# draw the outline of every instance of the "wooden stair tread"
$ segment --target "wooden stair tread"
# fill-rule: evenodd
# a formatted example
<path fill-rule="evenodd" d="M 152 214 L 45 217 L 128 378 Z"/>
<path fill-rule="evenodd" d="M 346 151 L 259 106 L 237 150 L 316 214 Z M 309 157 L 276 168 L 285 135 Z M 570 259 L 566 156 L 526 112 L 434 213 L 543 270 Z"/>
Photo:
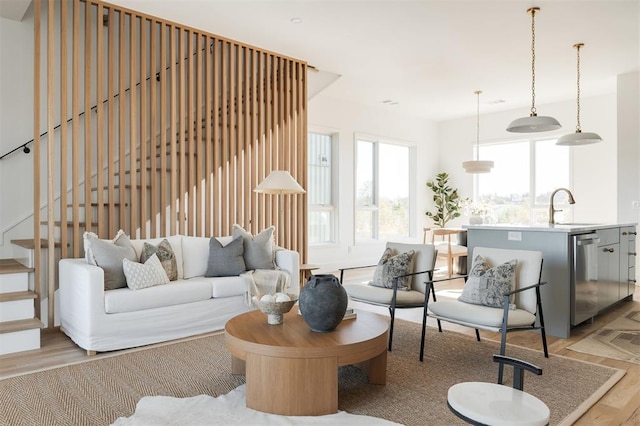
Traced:
<path fill-rule="evenodd" d="M 11 243 L 24 248 L 32 250 L 35 249 L 35 239 L 16 239 L 11 241 Z M 49 248 L 49 243 L 47 239 L 40 239 L 40 248 Z M 60 242 L 55 242 L 54 247 L 58 248 L 62 247 Z"/>
<path fill-rule="evenodd" d="M 16 301 L 21 300 L 36 299 L 37 297 L 36 293 L 32 291 L 23 291 L 19 292 L 1 293 L 0 296 L 0 302 L 5 302 Z"/>
<path fill-rule="evenodd" d="M 108 203 L 105 201 L 104 203 L 103 201 L 103 206 L 107 206 L 112 205 L 115 207 L 120 207 L 121 204 L 119 202 L 113 203 Z M 92 207 L 98 207 L 98 203 L 93 202 L 89 204 Z M 81 203 L 77 206 L 83 208 L 86 206 L 85 203 Z M 75 206 L 72 204 L 68 204 L 67 207 L 72 208 Z M 125 203 L 125 206 L 128 206 L 128 203 Z"/>
<path fill-rule="evenodd" d="M 39 319 L 35 318 L 28 319 L 18 320 L 14 321 L 0 322 L 0 334 L 8 333 L 27 330 L 38 328 L 43 328 L 43 323 Z"/>
<path fill-rule="evenodd" d="M 33 272 L 34 269 L 25 266 L 14 259 L 0 259 L 0 274 L 10 274 L 24 272 Z"/>
<path fill-rule="evenodd" d="M 61 221 L 54 221 L 53 223 L 55 227 L 59 227 L 63 224 L 62 223 Z M 67 223 L 66 221 L 67 227 L 71 228 L 74 226 L 74 222 L 70 221 L 68 221 Z M 79 222 L 78 224 L 80 228 L 86 228 L 86 222 Z M 93 229 L 98 227 L 98 223 L 93 223 L 92 222 L 91 227 Z M 50 223 L 47 221 L 41 221 L 40 224 L 43 225 L 47 225 Z"/>
<path fill-rule="evenodd" d="M 131 189 L 132 186 L 129 184 L 127 184 L 123 187 L 126 189 Z M 120 185 L 114 185 L 113 188 L 114 190 L 118 190 L 120 189 Z M 91 191 L 97 191 L 98 189 L 97 187 L 93 187 L 92 186 Z M 136 185 L 136 189 L 142 189 L 142 186 L 140 185 Z M 105 186 L 104 185 L 103 190 L 109 190 L 109 186 Z M 151 187 L 149 186 L 145 187 L 147 188 L 147 189 Z"/>

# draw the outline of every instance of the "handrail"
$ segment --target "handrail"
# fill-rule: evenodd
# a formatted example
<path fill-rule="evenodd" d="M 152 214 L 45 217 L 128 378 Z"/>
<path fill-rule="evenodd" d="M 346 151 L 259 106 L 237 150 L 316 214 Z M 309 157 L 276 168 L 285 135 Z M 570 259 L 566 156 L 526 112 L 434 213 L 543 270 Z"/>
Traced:
<path fill-rule="evenodd" d="M 0 156 L 0 160 L 21 149 L 22 149 L 25 154 L 31 153 L 27 145 L 33 142 L 34 138 L 22 144 L 18 145 L 17 147 Z M 160 82 L 160 71 L 155 74 L 156 81 Z M 62 123 L 60 123 L 53 128 L 54 131 L 61 127 Z M 77 115 L 80 117 L 85 115 L 86 111 L 84 111 Z M 108 99 L 102 100 L 103 104 L 107 103 L 111 99 L 107 98 Z M 90 111 L 97 109 L 97 105 L 95 105 L 90 108 Z M 39 136 L 41 137 L 45 136 L 49 133 L 46 131 Z M 165 71 L 171 70 L 171 66 L 166 66 Z M 69 123 L 73 121 L 73 117 L 67 120 L 66 123 Z M 149 81 L 152 77 L 146 77 L 145 82 Z M 120 93 L 116 93 L 113 98 L 119 97 Z M 141 85 L 141 82 L 136 83 L 136 87 Z M 125 93 L 129 91 L 132 88 L 125 89 Z M 208 49 L 212 49 L 212 44 L 210 44 Z M 193 52 L 193 56 L 195 56 L 197 52 Z M 201 51 L 205 50 L 204 46 Z M 178 61 L 175 65 L 179 65 Z"/>

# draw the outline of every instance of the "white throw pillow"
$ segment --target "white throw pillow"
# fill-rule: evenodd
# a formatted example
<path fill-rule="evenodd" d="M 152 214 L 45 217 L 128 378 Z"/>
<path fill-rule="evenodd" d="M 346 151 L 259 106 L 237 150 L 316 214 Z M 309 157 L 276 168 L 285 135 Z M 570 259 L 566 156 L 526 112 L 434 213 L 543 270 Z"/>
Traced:
<path fill-rule="evenodd" d="M 158 285 L 168 284 L 170 281 L 157 255 L 155 253 L 143 264 L 131 261 L 125 258 L 123 261 L 123 268 L 126 278 L 128 287 L 133 290 L 138 290 Z"/>

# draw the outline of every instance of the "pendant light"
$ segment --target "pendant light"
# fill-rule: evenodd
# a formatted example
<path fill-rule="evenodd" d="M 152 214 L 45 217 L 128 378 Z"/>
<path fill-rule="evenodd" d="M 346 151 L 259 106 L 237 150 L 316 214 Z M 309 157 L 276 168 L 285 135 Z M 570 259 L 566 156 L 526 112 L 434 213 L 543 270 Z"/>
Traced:
<path fill-rule="evenodd" d="M 556 145 L 568 146 L 585 145 L 601 142 L 602 138 L 598 134 L 589 132 L 582 133 L 580 119 L 580 49 L 585 45 L 582 43 L 578 43 L 573 45 L 577 52 L 577 119 L 576 132 L 562 136 L 557 140 Z"/>
<path fill-rule="evenodd" d="M 510 132 L 521 133 L 541 132 L 555 130 L 561 128 L 560 124 L 555 118 L 547 116 L 538 116 L 535 107 L 535 14 L 541 9 L 537 7 L 532 7 L 526 11 L 531 14 L 531 19 L 532 41 L 531 45 L 532 59 L 532 105 L 530 111 L 530 116 L 517 119 L 510 123 L 506 130 Z"/>
<path fill-rule="evenodd" d="M 467 161 L 463 162 L 463 167 L 467 173 L 479 174 L 480 173 L 488 173 L 494 165 L 494 161 L 479 161 L 479 135 L 480 123 L 479 119 L 480 113 L 480 103 L 479 99 L 482 92 L 480 91 L 475 91 L 477 98 L 477 109 L 476 132 L 476 159 L 471 161 Z"/>

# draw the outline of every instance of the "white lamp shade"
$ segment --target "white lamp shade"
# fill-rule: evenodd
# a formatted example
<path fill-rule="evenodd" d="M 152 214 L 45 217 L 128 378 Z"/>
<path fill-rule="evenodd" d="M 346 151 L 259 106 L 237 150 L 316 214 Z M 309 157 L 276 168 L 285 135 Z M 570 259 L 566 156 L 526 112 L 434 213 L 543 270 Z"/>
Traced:
<path fill-rule="evenodd" d="M 278 170 L 274 170 L 253 190 L 258 193 L 273 194 L 298 194 L 306 192 L 291 175 L 288 171 Z"/>
<path fill-rule="evenodd" d="M 590 132 L 586 132 L 576 131 L 576 132 L 562 136 L 557 140 L 556 145 L 567 146 L 575 146 L 586 145 L 595 143 L 602 142 L 602 138 L 598 134 Z"/>
<path fill-rule="evenodd" d="M 473 161 L 467 161 L 463 162 L 463 167 L 467 173 L 472 173 L 476 174 L 485 173 L 489 173 L 494 166 L 494 161 L 487 161 L 475 160 Z"/>
<path fill-rule="evenodd" d="M 520 118 L 515 120 L 510 123 L 506 130 L 510 132 L 519 133 L 530 133 L 550 131 L 559 129 L 562 127 L 558 121 L 554 117 L 532 115 L 531 116 Z"/>

